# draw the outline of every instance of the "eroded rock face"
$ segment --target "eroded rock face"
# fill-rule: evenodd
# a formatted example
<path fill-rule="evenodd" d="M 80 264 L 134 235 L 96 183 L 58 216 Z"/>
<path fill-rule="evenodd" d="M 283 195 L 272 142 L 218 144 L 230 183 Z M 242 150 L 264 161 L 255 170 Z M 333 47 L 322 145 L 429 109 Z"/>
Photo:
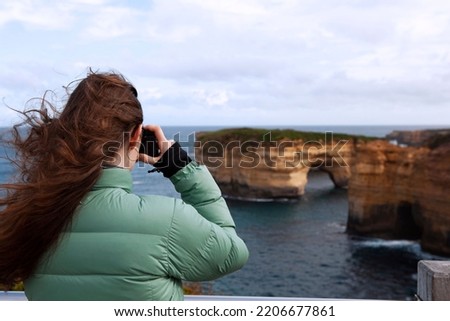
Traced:
<path fill-rule="evenodd" d="M 361 234 L 369 234 L 382 237 L 416 239 L 420 236 L 420 228 L 414 219 L 412 212 L 417 205 L 413 196 L 414 185 L 410 183 L 417 162 L 428 153 L 428 149 L 419 149 L 411 147 L 402 148 L 381 140 L 358 145 L 355 150 L 354 164 L 352 168 L 352 178 L 349 184 L 349 214 L 347 227 L 348 231 Z"/>
<path fill-rule="evenodd" d="M 349 212 L 347 226 L 347 232 L 396 239 L 420 239 L 423 249 L 439 254 L 450 255 L 450 130 L 440 130 L 423 133 L 396 133 L 398 142 L 404 144 L 408 141 L 411 146 L 407 147 L 393 144 L 385 140 L 366 141 L 354 138 L 346 141 L 316 141 L 307 143 L 301 140 L 271 142 L 270 144 L 257 141 L 234 142 L 226 145 L 227 140 L 236 139 L 231 134 L 223 141 L 208 142 L 202 141 L 202 133 L 197 134 L 197 139 L 201 144 L 196 150 L 196 159 L 208 166 L 212 174 L 226 196 L 247 199 L 260 199 L 295 198 L 303 195 L 308 179 L 308 173 L 313 167 L 327 172 L 337 187 L 349 187 Z"/>
<path fill-rule="evenodd" d="M 385 141 L 376 141 L 360 144 L 355 148 L 353 163 L 349 185 L 349 213 L 347 226 L 348 232 L 389 238 L 420 239 L 423 248 L 432 252 L 446 255 L 450 255 L 450 139 L 446 140 L 445 137 L 435 144 L 413 147 L 402 147 L 391 144 Z"/>
<path fill-rule="evenodd" d="M 196 151 L 196 159 L 207 166 L 224 194 L 229 197 L 248 199 L 260 199 L 295 198 L 304 194 L 308 173 L 311 168 L 315 168 L 326 171 L 337 187 L 347 187 L 350 174 L 350 168 L 353 145 L 351 140 L 339 141 L 306 143 L 302 141 L 286 141 L 273 143 L 269 145 L 262 142 L 247 142 L 241 145 L 235 144 L 227 146 L 218 142 L 213 144 L 204 142 Z M 196 139 L 201 141 L 201 132 Z"/>
<path fill-rule="evenodd" d="M 418 210 L 423 232 L 421 239 L 422 247 L 429 251 L 446 255 L 450 255 L 450 141 L 430 151 L 426 156 L 423 162 L 419 163 L 413 176 L 413 180 L 411 183 L 414 187 L 414 197 L 419 206 Z"/>

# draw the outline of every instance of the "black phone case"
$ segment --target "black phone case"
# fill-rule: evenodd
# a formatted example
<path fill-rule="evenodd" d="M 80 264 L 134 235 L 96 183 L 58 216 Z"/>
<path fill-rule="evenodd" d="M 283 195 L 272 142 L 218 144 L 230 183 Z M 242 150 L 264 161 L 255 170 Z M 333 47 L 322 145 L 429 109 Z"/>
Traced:
<path fill-rule="evenodd" d="M 160 150 L 158 144 L 158 142 L 154 133 L 154 132 L 147 130 L 144 129 L 140 147 L 139 152 L 140 153 L 146 154 L 152 157 L 155 157 L 160 155 Z"/>

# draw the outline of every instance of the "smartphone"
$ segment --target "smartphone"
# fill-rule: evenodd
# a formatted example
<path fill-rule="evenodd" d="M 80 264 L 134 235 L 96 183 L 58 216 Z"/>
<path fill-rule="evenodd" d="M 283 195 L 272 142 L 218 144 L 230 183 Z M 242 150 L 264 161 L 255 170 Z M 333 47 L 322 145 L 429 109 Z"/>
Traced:
<path fill-rule="evenodd" d="M 143 129 L 143 133 L 140 146 L 139 153 L 147 154 L 148 155 L 152 157 L 155 157 L 160 155 L 160 151 L 157 139 L 154 132 L 149 130 Z"/>

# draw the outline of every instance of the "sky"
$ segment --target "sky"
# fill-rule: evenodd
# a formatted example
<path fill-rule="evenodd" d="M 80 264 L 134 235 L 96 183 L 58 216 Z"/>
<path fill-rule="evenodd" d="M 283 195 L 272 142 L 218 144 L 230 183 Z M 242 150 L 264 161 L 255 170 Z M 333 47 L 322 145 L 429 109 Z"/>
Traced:
<path fill-rule="evenodd" d="M 123 1 L 113 0 L 1 0 L 0 5 L 0 126 L 10 126 L 20 119 L 9 107 L 24 110 L 30 98 L 41 97 L 48 89 L 54 93 L 48 96 L 61 109 L 67 98 L 65 88 L 71 81 L 85 77 L 89 69 L 120 72 L 137 87 L 144 110 L 144 122 L 166 126 L 197 125 L 239 126 L 284 125 L 450 125 L 450 0 L 436 0 L 188 0 Z"/>

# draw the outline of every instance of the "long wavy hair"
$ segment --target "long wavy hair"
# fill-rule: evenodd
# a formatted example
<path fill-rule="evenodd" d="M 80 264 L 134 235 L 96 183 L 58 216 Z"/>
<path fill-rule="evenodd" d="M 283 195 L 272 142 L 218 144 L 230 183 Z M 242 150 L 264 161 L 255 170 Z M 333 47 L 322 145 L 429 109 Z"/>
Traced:
<path fill-rule="evenodd" d="M 24 122 L 13 127 L 11 137 L 6 143 L 15 148 L 15 155 L 9 159 L 16 169 L 17 176 L 13 183 L 0 184 L 0 284 L 7 288 L 19 281 L 24 280 L 31 276 L 44 254 L 55 247 L 62 232 L 69 227 L 76 209 L 82 199 L 98 179 L 102 169 L 102 163 L 110 161 L 124 141 L 124 134 L 133 132 L 143 121 L 142 109 L 137 97 L 137 91 L 122 75 L 114 73 L 96 73 L 91 71 L 87 77 L 72 84 L 76 87 L 71 93 L 63 109 L 60 113 L 45 98 L 39 99 L 40 108 L 31 109 L 21 113 L 24 117 Z"/>

